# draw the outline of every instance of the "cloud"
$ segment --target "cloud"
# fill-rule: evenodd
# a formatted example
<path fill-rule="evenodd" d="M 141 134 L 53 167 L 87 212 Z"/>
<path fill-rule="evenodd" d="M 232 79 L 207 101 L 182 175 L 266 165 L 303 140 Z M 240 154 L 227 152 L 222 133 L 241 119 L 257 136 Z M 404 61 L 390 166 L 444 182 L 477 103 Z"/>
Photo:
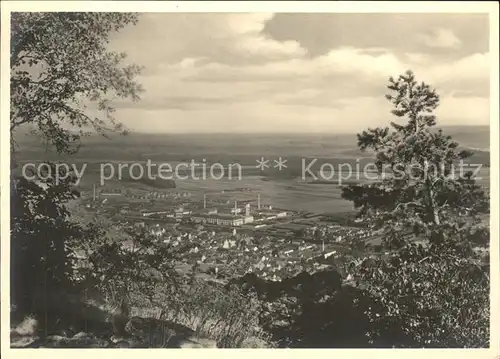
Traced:
<path fill-rule="evenodd" d="M 156 74 L 162 66 L 180 62 L 185 59 L 207 59 L 227 64 L 258 64 L 305 55 L 307 51 L 296 41 L 277 41 L 263 32 L 266 22 L 273 18 L 274 14 L 264 14 L 242 13 L 233 14 L 217 13 L 194 13 L 190 14 L 176 13 L 148 13 L 141 14 L 138 25 L 132 27 L 128 27 L 114 37 L 111 42 L 112 49 L 126 51 L 129 55 L 129 60 L 144 65 L 148 74 Z"/>
<path fill-rule="evenodd" d="M 317 76 L 327 76 L 348 74 L 360 76 L 382 76 L 386 78 L 392 74 L 406 70 L 405 65 L 395 56 L 386 50 L 379 50 L 374 54 L 370 54 L 369 49 L 341 48 L 331 51 L 325 55 L 314 58 L 300 56 L 279 61 L 270 61 L 266 63 L 243 66 L 215 62 L 201 63 L 191 62 L 190 66 L 185 66 L 185 60 L 175 64 L 165 66 L 165 71 L 177 72 L 187 80 L 196 81 L 219 82 L 248 81 L 252 82 L 267 81 L 288 81 L 301 78 L 313 78 Z"/>
<path fill-rule="evenodd" d="M 417 34 L 433 35 L 432 29 L 449 29 L 461 42 L 461 47 L 452 49 L 455 59 L 473 53 L 487 52 L 489 45 L 489 23 L 488 14 L 454 13 L 370 13 L 279 13 L 266 23 L 265 31 L 277 40 L 297 40 L 313 57 L 325 54 L 332 49 L 341 47 L 368 48 L 390 48 L 395 54 L 412 53 L 425 53 L 429 51 L 451 54 L 450 49 L 442 49 L 428 46 L 419 39 Z"/>
<path fill-rule="evenodd" d="M 401 43 L 387 37 L 372 46 L 362 46 L 368 39 L 379 36 L 361 28 L 346 27 L 341 23 L 336 25 L 346 40 L 342 45 L 330 45 L 326 51 L 310 51 L 311 47 L 296 39 L 275 37 L 266 29 L 278 18 L 272 14 L 144 14 L 136 27 L 128 28 L 110 43 L 114 49 L 128 52 L 131 61 L 144 65 L 147 69 L 139 79 L 146 91 L 140 104 L 117 102 L 117 116 L 131 127 L 139 130 L 184 132 L 195 131 L 271 131 L 282 129 L 288 131 L 357 131 L 363 128 L 387 123 L 390 119 L 390 107 L 384 96 L 388 77 L 398 75 L 408 69 L 413 69 L 418 78 L 436 87 L 442 98 L 442 105 L 439 111 L 440 120 L 448 124 L 488 122 L 489 94 L 489 51 L 476 51 L 466 36 L 462 35 L 463 43 L 452 52 L 442 52 L 443 46 L 447 49 L 457 46 L 456 28 L 450 19 L 445 24 L 447 29 L 427 34 L 428 23 L 399 18 L 398 37 L 405 36 L 407 44 L 413 42 L 415 51 L 402 51 Z M 373 17 L 367 16 L 373 26 L 379 21 L 381 27 L 393 18 Z M 306 32 L 314 31 L 318 42 L 323 38 L 323 31 L 312 26 L 302 28 Z M 308 14 L 311 25 L 318 14 Z M 460 18 L 461 27 L 465 20 Z"/>
<path fill-rule="evenodd" d="M 438 62 L 429 57 L 426 61 L 415 63 L 413 67 L 420 79 L 428 83 L 437 88 L 438 92 L 442 94 L 448 94 L 456 92 L 468 93 L 473 97 L 489 97 L 490 67 L 490 57 L 489 53 L 475 53 L 454 61 Z"/>
<path fill-rule="evenodd" d="M 411 68 L 419 78 L 446 91 L 454 90 L 471 91 L 488 89 L 489 77 L 489 54 L 474 54 L 458 60 L 441 64 L 431 57 L 424 54 L 410 54 L 398 57 L 386 49 L 372 54 L 367 49 L 341 48 L 330 51 L 325 55 L 314 58 L 302 57 L 280 61 L 273 61 L 260 65 L 249 65 L 245 66 L 187 60 L 163 67 L 164 75 L 171 79 L 178 77 L 187 89 L 195 83 L 206 88 L 217 85 L 220 91 L 224 91 L 224 83 L 228 83 L 236 92 L 245 87 L 244 83 L 261 83 L 260 88 L 271 87 L 275 90 L 280 83 L 286 83 L 285 88 L 290 91 L 315 86 L 317 92 L 326 86 L 341 88 L 346 96 L 362 95 L 367 91 L 373 93 L 383 90 L 389 76 L 396 76 Z M 157 77 L 157 81 L 170 81 L 167 79 L 161 80 Z"/>
<path fill-rule="evenodd" d="M 418 40 L 427 46 L 434 48 L 448 48 L 455 49 L 461 47 L 461 42 L 459 38 L 449 29 L 438 28 L 433 30 L 429 33 L 423 34 L 418 35 Z"/>
<path fill-rule="evenodd" d="M 306 54 L 306 50 L 296 41 L 277 41 L 262 33 L 266 23 L 273 18 L 274 14 L 232 14 L 227 17 L 227 28 L 229 36 L 233 41 L 231 45 L 235 53 L 244 56 L 262 56 L 270 60 L 276 60 L 284 57 L 297 56 L 302 56 Z"/>

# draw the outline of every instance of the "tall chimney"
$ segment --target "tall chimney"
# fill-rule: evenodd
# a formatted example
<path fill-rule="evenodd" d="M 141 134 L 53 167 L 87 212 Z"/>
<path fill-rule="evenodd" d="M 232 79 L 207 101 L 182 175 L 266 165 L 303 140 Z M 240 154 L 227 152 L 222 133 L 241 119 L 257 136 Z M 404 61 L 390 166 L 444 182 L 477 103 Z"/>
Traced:
<path fill-rule="evenodd" d="M 93 187 L 93 202 L 97 201 L 96 200 L 96 186 L 94 182 Z"/>
<path fill-rule="evenodd" d="M 259 210 L 261 209 L 260 198 L 260 192 L 258 195 L 258 201 L 257 206 Z"/>
<path fill-rule="evenodd" d="M 203 205 L 204 209 L 206 209 L 206 194 L 204 194 L 204 198 Z"/>

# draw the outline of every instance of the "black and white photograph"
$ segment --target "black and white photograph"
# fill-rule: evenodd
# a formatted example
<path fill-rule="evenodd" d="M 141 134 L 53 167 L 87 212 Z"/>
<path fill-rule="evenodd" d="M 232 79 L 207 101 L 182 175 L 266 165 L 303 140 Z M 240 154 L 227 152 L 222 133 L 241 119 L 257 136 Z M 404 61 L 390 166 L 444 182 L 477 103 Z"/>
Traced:
<path fill-rule="evenodd" d="M 325 2 L 296 12 L 288 2 L 255 5 L 214 3 L 214 11 L 206 3 L 130 2 L 52 2 L 46 11 L 39 5 L 15 1 L 2 3 L 2 175 L 1 179 L 2 353 L 14 358 L 23 348 L 306 349 L 486 349 L 484 357 L 500 356 L 499 318 L 498 169 L 498 2 L 440 4 L 412 11 L 409 1 L 352 7 Z"/>

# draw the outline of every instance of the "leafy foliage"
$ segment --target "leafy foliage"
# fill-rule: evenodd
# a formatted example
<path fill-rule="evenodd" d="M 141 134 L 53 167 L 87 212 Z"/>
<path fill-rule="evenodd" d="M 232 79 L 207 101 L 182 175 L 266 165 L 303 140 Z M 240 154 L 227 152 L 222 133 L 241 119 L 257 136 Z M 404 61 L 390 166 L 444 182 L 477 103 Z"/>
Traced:
<path fill-rule="evenodd" d="M 392 254 L 388 260 L 376 261 L 370 266 L 361 267 L 359 274 L 364 278 L 369 292 L 378 299 L 379 305 L 377 310 L 373 307 L 366 311 L 370 321 L 372 330 L 368 333 L 372 342 L 395 343 L 399 346 L 412 347 L 416 346 L 437 347 L 487 347 L 489 335 L 489 287 L 488 268 L 478 260 L 446 254 L 438 254 L 420 245 L 409 245 L 399 252 Z"/>
<path fill-rule="evenodd" d="M 183 246 L 175 247 L 166 245 L 143 230 L 127 230 L 128 240 L 122 242 L 106 236 L 103 230 L 95 225 L 91 224 L 88 231 L 94 234 L 83 239 L 80 243 L 75 244 L 76 249 L 81 253 L 84 259 L 80 262 L 75 274 L 86 288 L 96 287 L 103 296 L 105 301 L 116 305 L 123 303 L 129 306 L 136 304 L 149 306 L 154 303 L 157 292 L 167 290 L 173 295 L 178 288 L 179 276 L 175 269 L 175 259 L 188 250 L 190 246 Z"/>
<path fill-rule="evenodd" d="M 229 286 L 239 286 L 244 292 L 256 294 L 261 304 L 259 319 L 260 325 L 271 334 L 274 342 L 281 347 L 308 348 L 365 348 L 373 345 L 365 334 L 371 331 L 373 327 L 381 323 L 372 322 L 366 312 L 373 310 L 380 311 L 383 307 L 366 290 L 347 285 L 342 285 L 342 278 L 336 270 L 327 270 L 311 274 L 303 272 L 294 277 L 288 278 L 278 282 L 269 281 L 259 278 L 254 274 L 247 274 L 240 278 L 231 280 Z"/>
<path fill-rule="evenodd" d="M 122 66 L 125 55 L 107 51 L 106 47 L 110 34 L 138 21 L 136 14 L 118 13 L 65 13 L 61 12 L 31 13 L 12 13 L 11 20 L 11 103 L 10 124 L 13 156 L 16 150 L 14 135 L 17 128 L 23 125 L 32 125 L 38 135 L 53 145 L 58 153 L 72 153 L 78 149 L 77 143 L 85 128 L 93 128 L 99 132 L 122 129 L 112 116 L 114 110 L 110 101 L 115 97 L 138 99 L 140 87 L 134 80 L 140 69 L 134 65 Z M 20 314 L 42 310 L 47 307 L 47 293 L 69 292 L 72 288 L 75 258 L 71 247 L 87 235 L 86 229 L 71 221 L 66 206 L 69 201 L 76 198 L 79 194 L 73 189 L 74 177 L 55 183 L 55 166 L 31 180 L 19 175 L 16 160 L 12 157 L 11 200 L 11 223 L 12 303 Z M 88 115 L 92 103 L 100 115 L 93 117 Z"/>
<path fill-rule="evenodd" d="M 432 130 L 437 121 L 432 113 L 439 104 L 439 96 L 428 84 L 416 82 L 413 72 L 409 71 L 395 79 L 390 78 L 387 98 L 394 106 L 393 115 L 407 118 L 407 124 L 391 123 L 391 127 L 370 129 L 358 135 L 358 146 L 363 150 L 372 149 L 380 176 L 378 182 L 344 187 L 343 197 L 353 202 L 362 220 L 383 236 L 384 243 L 391 253 L 387 258 L 372 259 L 358 266 L 355 274 L 382 306 L 381 312 L 367 311 L 375 326 L 369 334 L 373 343 L 387 335 L 381 328 L 392 328 L 390 336 L 395 337 L 394 326 L 399 337 L 392 342 L 399 346 L 485 346 L 488 341 L 488 303 L 489 279 L 481 264 L 481 258 L 476 254 L 475 247 L 487 245 L 489 241 L 489 230 L 481 221 L 480 215 L 489 212 L 489 200 L 486 194 L 475 182 L 471 173 L 457 172 L 457 164 L 469 157 L 470 153 L 458 150 L 458 144 L 440 130 Z"/>
<path fill-rule="evenodd" d="M 94 129 L 101 133 L 111 130 L 123 130 L 122 125 L 114 120 L 113 114 L 114 110 L 111 104 L 112 99 L 118 97 L 138 100 L 141 87 L 133 80 L 141 69 L 135 65 L 122 65 L 126 54 L 107 51 L 106 47 L 111 34 L 129 24 L 136 24 L 137 18 L 136 14 L 122 13 L 80 13 L 46 12 L 44 13 L 13 13 L 11 19 L 11 132 L 23 124 L 33 124 L 39 135 L 55 147 L 58 152 L 70 153 L 78 149 L 73 146 L 79 140 L 85 129 Z M 93 117 L 88 114 L 90 109 L 99 114 Z"/>
<path fill-rule="evenodd" d="M 68 286 L 70 282 L 71 264 L 72 257 L 67 243 L 80 237 L 82 233 L 81 228 L 68 220 L 69 214 L 63 203 L 75 198 L 78 194 L 71 189 L 71 179 L 57 183 L 49 181 L 36 183 L 20 177 L 13 180 L 13 187 L 11 197 L 11 264 L 12 302 L 21 312 L 32 312 L 44 302 L 42 295 L 45 291 L 54 291 Z"/>
<path fill-rule="evenodd" d="M 128 230 L 126 242 L 107 237 L 104 229 L 93 223 L 87 226 L 76 224 L 71 219 L 65 204 L 79 195 L 72 188 L 72 179 L 59 183 L 54 182 L 54 177 L 45 172 L 43 178 L 32 181 L 14 174 L 12 182 L 12 264 L 13 302 L 21 316 L 34 312 L 47 319 L 48 301 L 59 293 L 63 298 L 71 293 L 81 296 L 87 295 L 108 307 L 114 307 L 113 325 L 116 333 L 123 334 L 133 305 L 144 308 L 160 306 L 164 313 L 175 313 L 174 319 L 182 320 L 196 328 L 197 333 L 215 338 L 224 346 L 237 346 L 253 335 L 256 323 L 255 302 L 235 290 L 228 290 L 197 281 L 187 285 L 174 269 L 178 255 L 189 248 L 185 246 L 171 247 L 151 236 L 144 230 Z M 11 135 L 21 125 L 33 125 L 36 134 L 53 146 L 60 153 L 71 154 L 77 152 L 79 138 L 92 129 L 104 135 L 109 131 L 122 131 L 123 127 L 113 117 L 112 99 L 119 97 L 138 100 L 141 88 L 134 80 L 140 69 L 134 65 L 124 65 L 125 55 L 107 51 L 107 42 L 112 33 L 138 20 L 136 14 L 118 13 L 16 13 L 12 15 L 11 68 Z M 66 308 L 60 314 L 66 317 L 78 314 L 68 314 L 67 308 L 75 308 L 61 299 L 58 305 Z M 12 151 L 17 150 L 13 136 Z"/>
<path fill-rule="evenodd" d="M 193 277 L 189 284 L 182 287 L 172 307 L 168 308 L 168 302 L 162 304 L 166 310 L 177 307 L 177 311 L 170 317 L 177 322 L 194 329 L 197 335 L 215 339 L 220 347 L 231 348 L 241 348 L 244 342 L 250 338 L 257 338 L 264 342 L 268 342 L 267 336 L 260 327 L 259 316 L 261 308 L 257 297 L 253 294 L 246 293 L 236 287 L 225 287 L 218 283 L 209 282 Z"/>

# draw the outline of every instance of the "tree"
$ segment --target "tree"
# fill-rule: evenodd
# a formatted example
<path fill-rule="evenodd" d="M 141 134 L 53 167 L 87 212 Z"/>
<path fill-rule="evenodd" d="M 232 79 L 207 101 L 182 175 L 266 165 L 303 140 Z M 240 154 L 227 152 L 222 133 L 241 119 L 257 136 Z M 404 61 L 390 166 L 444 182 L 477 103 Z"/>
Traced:
<path fill-rule="evenodd" d="M 122 131 L 124 127 L 113 118 L 114 109 L 111 102 L 115 97 L 138 99 L 142 88 L 134 79 L 141 69 L 136 65 L 123 65 L 126 54 L 107 51 L 107 45 L 110 35 L 126 26 L 137 22 L 137 15 L 128 13 L 76 13 L 50 12 L 48 13 L 13 13 L 11 19 L 11 135 L 21 124 L 33 124 L 37 133 L 55 147 L 58 152 L 69 153 L 75 151 L 74 144 L 91 129 L 103 134 L 110 131 Z M 100 116 L 88 115 L 89 108 L 93 108 Z"/>
<path fill-rule="evenodd" d="M 409 71 L 395 79 L 390 78 L 386 98 L 395 106 L 391 113 L 400 118 L 406 118 L 407 122 L 403 124 L 392 122 L 391 127 L 368 129 L 357 136 L 359 149 L 373 151 L 379 178 L 373 183 L 347 186 L 343 191 L 343 197 L 353 202 L 359 210 L 359 217 L 382 236 L 384 245 L 391 253 L 385 258 L 377 258 L 366 261 L 356 268 L 356 275 L 373 296 L 378 299 L 383 309 L 367 313 L 373 321 L 372 341 L 382 343 L 384 334 L 391 335 L 390 345 L 405 346 L 441 346 L 445 347 L 484 346 L 488 341 L 488 314 L 489 278 L 483 266 L 484 260 L 475 253 L 475 246 L 489 244 L 489 229 L 481 223 L 480 215 L 489 212 L 489 200 L 486 194 L 475 182 L 472 173 L 463 171 L 463 161 L 472 155 L 467 151 L 459 151 L 458 144 L 440 130 L 435 130 L 436 118 L 432 113 L 439 106 L 439 96 L 428 84 L 417 82 L 413 73 Z"/>
<path fill-rule="evenodd" d="M 117 303 L 123 298 L 129 303 L 134 302 L 139 305 L 146 303 L 150 305 L 159 305 L 156 301 L 158 293 L 166 289 L 172 294 L 180 281 L 176 279 L 179 275 L 175 270 L 175 259 L 192 248 L 190 244 L 181 245 L 177 247 L 166 245 L 150 234 L 144 229 L 133 229 L 129 228 L 125 229 L 128 239 L 123 241 L 107 237 L 103 230 L 92 223 L 88 228 L 88 233 L 92 233 L 73 245 L 84 254 L 84 259 L 76 272 L 86 288 L 98 287 L 105 300 L 110 303 Z"/>
<path fill-rule="evenodd" d="M 12 190 L 11 203 L 11 302 L 20 314 L 35 312 L 47 307 L 47 296 L 43 294 L 63 288 L 68 288 L 72 269 L 72 255 L 67 245 L 81 235 L 81 228 L 68 220 L 69 213 L 63 204 L 77 195 L 71 188 L 69 180 L 60 183 L 56 186 L 51 183 L 39 184 L 21 177 L 16 180 L 17 186 Z"/>
<path fill-rule="evenodd" d="M 55 147 L 57 152 L 69 154 L 77 151 L 79 138 L 92 128 L 101 134 L 124 129 L 114 120 L 111 100 L 116 97 L 137 99 L 141 89 L 134 79 L 140 68 L 134 65 L 123 66 L 125 55 L 108 51 L 106 47 L 110 34 L 138 21 L 136 14 L 120 13 L 13 13 L 11 17 L 11 104 L 10 121 L 12 153 L 16 152 L 15 131 L 21 126 L 31 125 L 39 136 Z M 55 167 L 35 180 L 27 180 L 15 170 L 16 162 L 12 160 L 13 168 L 11 182 L 11 226 L 12 304 L 19 309 L 21 315 L 37 310 L 34 302 L 38 296 L 46 297 L 44 293 L 69 290 L 74 261 L 69 245 L 85 236 L 85 230 L 71 221 L 65 204 L 78 195 L 72 186 L 74 181 L 70 178 L 64 181 L 55 182 Z M 88 114 L 92 105 L 100 116 L 92 116 Z"/>

